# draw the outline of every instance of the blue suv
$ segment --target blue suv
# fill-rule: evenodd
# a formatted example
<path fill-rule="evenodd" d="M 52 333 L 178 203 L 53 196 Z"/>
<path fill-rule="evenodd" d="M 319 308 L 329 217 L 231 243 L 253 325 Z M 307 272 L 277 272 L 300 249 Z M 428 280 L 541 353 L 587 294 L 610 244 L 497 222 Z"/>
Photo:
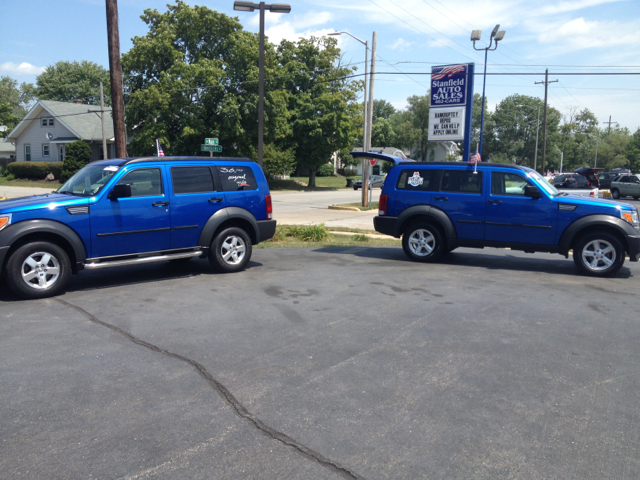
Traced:
<path fill-rule="evenodd" d="M 613 275 L 624 263 L 626 253 L 634 263 L 640 255 L 640 233 L 637 208 L 633 205 L 596 198 L 575 196 L 559 191 L 532 169 L 511 165 L 480 163 L 476 167 L 454 162 L 399 162 L 395 157 L 375 156 L 396 163 L 389 171 L 380 198 L 379 214 L 374 219 L 374 226 L 378 232 L 402 238 L 403 249 L 409 258 L 416 261 L 430 262 L 438 259 L 441 255 L 458 247 L 502 247 L 529 253 L 540 252 L 560 253 L 566 257 L 572 249 L 575 264 L 581 272 L 595 276 Z"/>
<path fill-rule="evenodd" d="M 89 164 L 73 176 L 56 192 L 0 202 L 0 268 L 11 289 L 21 297 L 40 298 L 54 295 L 64 289 L 72 273 L 76 274 L 83 269 L 98 269 L 168 260 L 185 261 L 195 257 L 208 258 L 213 267 L 222 272 L 233 272 L 243 269 L 250 260 L 253 245 L 273 237 L 277 223 L 272 218 L 271 196 L 264 174 L 259 165 L 245 158 L 150 157 L 99 161 Z"/>

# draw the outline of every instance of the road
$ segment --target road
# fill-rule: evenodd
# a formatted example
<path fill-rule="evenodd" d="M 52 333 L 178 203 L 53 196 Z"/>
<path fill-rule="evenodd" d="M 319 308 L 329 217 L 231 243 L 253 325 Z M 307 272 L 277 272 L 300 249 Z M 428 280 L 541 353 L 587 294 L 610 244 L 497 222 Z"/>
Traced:
<path fill-rule="evenodd" d="M 358 248 L 257 249 L 247 271 L 229 275 L 212 274 L 204 260 L 182 265 L 167 263 L 82 272 L 60 298 L 19 302 L 0 286 L 0 478 L 61 479 L 110 478 L 146 479 L 203 478 L 372 479 L 425 478 L 526 479 L 535 478 L 640 479 L 640 336 L 638 326 L 640 264 L 626 264 L 615 278 L 597 279 L 576 275 L 573 262 L 557 255 L 488 250 L 458 249 L 437 264 L 409 263 L 400 248 Z"/>

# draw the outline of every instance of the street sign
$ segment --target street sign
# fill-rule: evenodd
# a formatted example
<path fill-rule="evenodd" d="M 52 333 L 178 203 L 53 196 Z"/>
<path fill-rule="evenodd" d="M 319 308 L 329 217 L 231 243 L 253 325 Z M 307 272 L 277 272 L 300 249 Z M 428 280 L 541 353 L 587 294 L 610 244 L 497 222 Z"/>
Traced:
<path fill-rule="evenodd" d="M 220 152 L 222 152 L 222 146 L 212 145 L 201 145 L 201 151 Z"/>
<path fill-rule="evenodd" d="M 218 139 L 216 138 L 206 138 L 205 141 L 205 145 L 218 145 Z"/>
<path fill-rule="evenodd" d="M 370 163 L 372 167 L 373 166 L 376 164 L 376 159 L 370 159 Z"/>

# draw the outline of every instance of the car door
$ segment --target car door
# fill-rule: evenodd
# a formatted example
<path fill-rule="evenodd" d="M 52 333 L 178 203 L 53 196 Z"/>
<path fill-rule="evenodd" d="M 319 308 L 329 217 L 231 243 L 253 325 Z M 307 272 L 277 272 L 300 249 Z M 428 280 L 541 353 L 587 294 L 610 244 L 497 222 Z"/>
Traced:
<path fill-rule="evenodd" d="M 486 207 L 485 232 L 485 240 L 489 241 L 544 245 L 550 245 L 555 243 L 558 210 L 552 200 L 543 194 L 541 198 L 536 199 L 524 196 L 524 186 L 535 184 L 528 180 L 525 175 L 513 172 L 499 171 L 492 171 L 490 179 L 491 185 Z"/>
<path fill-rule="evenodd" d="M 630 190 L 629 185 L 630 179 L 629 175 L 624 175 L 619 179 L 618 180 L 618 185 L 617 185 L 619 190 L 620 196 L 626 196 L 630 195 Z"/>
<path fill-rule="evenodd" d="M 171 248 L 184 248 L 196 246 L 201 232 L 208 219 L 216 212 L 225 206 L 225 194 L 216 187 L 213 169 L 205 165 L 170 166 L 171 190 Z"/>
<path fill-rule="evenodd" d="M 106 193 L 91 209 L 91 243 L 93 258 L 166 250 L 170 245 L 170 207 L 168 193 L 165 188 L 166 180 L 163 166 L 131 167 L 117 183 L 131 185 L 132 197 L 110 200 Z"/>
<path fill-rule="evenodd" d="M 433 206 L 441 209 L 453 220 L 459 239 L 480 240 L 484 239 L 485 203 L 482 198 L 483 194 L 483 171 L 476 171 L 465 169 L 443 169 L 439 191 L 433 194 Z"/>

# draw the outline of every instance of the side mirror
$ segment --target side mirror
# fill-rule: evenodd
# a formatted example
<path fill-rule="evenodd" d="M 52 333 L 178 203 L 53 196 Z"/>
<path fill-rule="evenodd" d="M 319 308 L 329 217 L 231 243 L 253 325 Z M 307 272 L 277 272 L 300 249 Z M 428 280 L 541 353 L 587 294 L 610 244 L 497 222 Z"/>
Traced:
<path fill-rule="evenodd" d="M 116 200 L 120 198 L 132 197 L 131 184 L 116 184 L 110 192 L 108 196 L 109 200 Z"/>
<path fill-rule="evenodd" d="M 526 185 L 524 188 L 524 196 L 529 197 L 533 199 L 537 199 L 542 197 L 542 196 L 537 186 L 531 185 Z"/>

